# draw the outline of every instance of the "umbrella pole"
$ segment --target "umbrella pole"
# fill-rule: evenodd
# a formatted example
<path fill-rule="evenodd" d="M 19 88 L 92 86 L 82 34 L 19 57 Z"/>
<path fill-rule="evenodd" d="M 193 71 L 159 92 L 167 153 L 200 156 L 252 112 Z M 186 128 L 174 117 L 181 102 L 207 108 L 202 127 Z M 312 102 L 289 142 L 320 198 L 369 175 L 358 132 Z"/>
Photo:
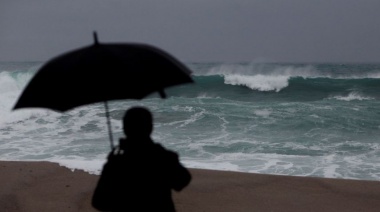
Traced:
<path fill-rule="evenodd" d="M 104 101 L 105 111 L 106 111 L 106 115 L 108 130 L 110 141 L 111 150 L 114 149 L 114 145 L 113 140 L 112 131 L 110 118 L 108 105 L 107 101 Z"/>

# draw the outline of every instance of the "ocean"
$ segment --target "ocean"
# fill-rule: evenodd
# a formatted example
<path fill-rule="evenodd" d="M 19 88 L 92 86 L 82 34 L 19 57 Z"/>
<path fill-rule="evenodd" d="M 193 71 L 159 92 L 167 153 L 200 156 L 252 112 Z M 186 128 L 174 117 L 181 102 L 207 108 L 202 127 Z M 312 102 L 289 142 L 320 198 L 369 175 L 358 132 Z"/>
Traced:
<path fill-rule="evenodd" d="M 380 64 L 305 64 L 261 63 L 185 63 L 193 72 L 192 76 L 196 83 L 173 87 L 166 90 L 168 99 L 160 99 L 156 93 L 140 101 L 133 100 L 109 101 L 113 135 L 116 141 L 122 136 L 121 119 L 127 109 L 133 106 L 145 106 L 152 111 L 154 118 L 154 131 L 152 136 L 155 141 L 178 153 L 181 161 L 186 167 L 207 169 L 284 175 L 371 180 L 380 180 Z M 52 161 L 73 169 L 80 169 L 98 175 L 110 149 L 110 145 L 103 103 L 83 106 L 64 113 L 60 113 L 41 108 L 12 110 L 19 96 L 26 85 L 43 63 L 39 62 L 1 62 L 0 70 L 0 160 L 33 161 Z"/>

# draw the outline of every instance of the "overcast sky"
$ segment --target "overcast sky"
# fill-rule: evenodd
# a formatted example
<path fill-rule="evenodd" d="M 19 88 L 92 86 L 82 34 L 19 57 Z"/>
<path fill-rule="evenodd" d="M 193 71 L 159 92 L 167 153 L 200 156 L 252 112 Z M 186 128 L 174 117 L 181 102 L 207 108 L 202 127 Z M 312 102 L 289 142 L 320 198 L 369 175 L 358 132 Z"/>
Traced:
<path fill-rule="evenodd" d="M 380 0 L 368 0 L 0 0 L 0 61 L 45 61 L 64 52 L 93 43 L 92 31 L 97 30 L 100 42 L 143 42 L 162 48 L 181 60 L 187 62 L 207 61 L 230 62 L 265 60 L 277 62 L 380 62 Z"/>

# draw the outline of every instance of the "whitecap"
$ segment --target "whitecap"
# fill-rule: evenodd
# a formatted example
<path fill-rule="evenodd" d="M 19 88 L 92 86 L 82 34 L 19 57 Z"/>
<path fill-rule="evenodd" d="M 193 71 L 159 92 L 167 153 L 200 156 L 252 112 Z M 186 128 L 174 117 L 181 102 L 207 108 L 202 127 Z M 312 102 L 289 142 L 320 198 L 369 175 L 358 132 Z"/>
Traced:
<path fill-rule="evenodd" d="M 367 100 L 373 100 L 374 98 L 366 96 L 362 96 L 360 93 L 356 92 L 352 92 L 350 93 L 346 96 L 339 96 L 341 95 L 330 97 L 330 99 L 334 99 L 343 101 L 347 101 L 360 100 L 358 101 Z"/>
<path fill-rule="evenodd" d="M 240 85 L 245 86 L 253 90 L 264 91 L 274 91 L 278 92 L 282 89 L 288 86 L 289 82 L 288 83 L 289 77 L 287 76 L 274 76 L 260 75 L 262 74 L 252 76 L 236 74 L 229 74 L 231 75 L 226 75 L 224 76 L 225 84 L 234 85 Z"/>

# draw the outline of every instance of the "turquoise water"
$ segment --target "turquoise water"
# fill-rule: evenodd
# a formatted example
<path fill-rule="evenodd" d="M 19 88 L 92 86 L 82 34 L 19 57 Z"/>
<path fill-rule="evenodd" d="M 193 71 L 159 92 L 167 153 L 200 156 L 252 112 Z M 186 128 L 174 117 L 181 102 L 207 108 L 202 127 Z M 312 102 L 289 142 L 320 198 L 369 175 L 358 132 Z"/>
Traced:
<path fill-rule="evenodd" d="M 174 87 L 167 90 L 168 98 L 162 101 L 156 93 L 141 101 L 126 100 L 109 102 L 114 136 L 117 138 L 122 136 L 120 121 L 126 109 L 132 106 L 141 105 L 148 107 L 153 113 L 155 121 L 154 140 L 179 153 L 182 161 L 187 167 L 288 175 L 377 180 L 380 180 L 380 97 L 378 91 L 380 87 L 380 64 L 279 64 L 241 63 L 230 64 L 220 63 L 186 63 L 192 71 L 195 84 Z M 44 109 L 33 109 L 11 110 L 22 90 L 42 63 L 0 63 L 0 160 L 44 160 L 58 162 L 66 167 L 82 169 L 92 173 L 98 173 L 110 148 L 108 137 L 103 103 L 81 107 L 63 114 Z"/>

